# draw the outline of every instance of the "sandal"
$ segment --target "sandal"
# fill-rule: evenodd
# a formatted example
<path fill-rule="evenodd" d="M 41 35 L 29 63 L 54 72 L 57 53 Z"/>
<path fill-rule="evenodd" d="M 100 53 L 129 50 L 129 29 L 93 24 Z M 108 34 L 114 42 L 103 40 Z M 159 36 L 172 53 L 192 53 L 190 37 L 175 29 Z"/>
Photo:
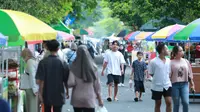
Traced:
<path fill-rule="evenodd" d="M 108 102 L 111 102 L 112 100 L 109 96 L 107 99 Z"/>

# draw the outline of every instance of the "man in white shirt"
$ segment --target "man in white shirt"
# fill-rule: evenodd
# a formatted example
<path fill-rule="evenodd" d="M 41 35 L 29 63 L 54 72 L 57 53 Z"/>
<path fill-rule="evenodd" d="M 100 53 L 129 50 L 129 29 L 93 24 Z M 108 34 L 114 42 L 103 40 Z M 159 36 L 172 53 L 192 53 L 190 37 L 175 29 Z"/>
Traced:
<path fill-rule="evenodd" d="M 112 86 L 114 82 L 114 100 L 117 101 L 118 101 L 117 96 L 118 89 L 118 85 L 120 82 L 120 77 L 123 73 L 124 71 L 123 64 L 125 64 L 125 61 L 123 56 L 121 52 L 118 51 L 119 46 L 119 42 L 117 41 L 113 41 L 112 44 L 112 49 L 111 51 L 106 53 L 104 59 L 103 69 L 102 72 L 102 76 L 104 76 L 104 71 L 106 68 L 107 72 L 108 76 L 107 74 L 108 82 L 107 81 L 108 88 L 108 95 L 109 95 L 107 99 L 110 103 L 112 100 L 111 96 L 112 92 Z"/>
<path fill-rule="evenodd" d="M 155 100 L 155 112 L 160 112 L 161 102 L 162 96 L 164 96 L 166 104 L 166 112 L 172 112 L 171 99 L 171 86 L 170 75 L 170 59 L 165 57 L 168 55 L 169 55 L 168 49 L 166 45 L 162 43 L 156 47 L 157 52 L 159 53 L 159 57 L 154 58 L 150 63 L 149 66 L 149 74 L 153 76 L 152 87 L 152 99 Z"/>

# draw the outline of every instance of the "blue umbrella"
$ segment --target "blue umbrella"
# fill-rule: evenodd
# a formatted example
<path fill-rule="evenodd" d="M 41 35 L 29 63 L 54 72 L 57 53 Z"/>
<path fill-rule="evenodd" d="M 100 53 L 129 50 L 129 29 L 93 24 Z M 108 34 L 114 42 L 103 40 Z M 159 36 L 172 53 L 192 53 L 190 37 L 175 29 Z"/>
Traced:
<path fill-rule="evenodd" d="M 0 46 L 5 46 L 7 41 L 6 37 L 2 34 L 0 32 Z"/>

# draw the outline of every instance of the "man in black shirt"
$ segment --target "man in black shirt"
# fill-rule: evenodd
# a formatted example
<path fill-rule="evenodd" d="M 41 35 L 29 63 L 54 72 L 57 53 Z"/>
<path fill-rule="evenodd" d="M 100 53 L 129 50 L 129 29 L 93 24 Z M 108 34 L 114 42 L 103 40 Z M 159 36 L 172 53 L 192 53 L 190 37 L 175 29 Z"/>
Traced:
<path fill-rule="evenodd" d="M 52 40 L 48 42 L 47 45 L 48 48 L 51 53 L 51 55 L 44 59 L 40 61 L 37 71 L 36 75 L 37 83 L 39 84 L 40 90 L 40 99 L 43 104 L 44 104 L 45 108 L 45 112 L 51 112 L 51 108 L 53 107 L 54 112 L 61 112 L 62 108 L 62 106 L 64 103 L 65 102 L 64 87 L 64 85 L 67 91 L 66 95 L 67 95 L 68 98 L 68 93 L 67 82 L 69 73 L 69 69 L 66 62 L 65 61 L 60 59 L 57 55 L 57 52 L 59 48 L 59 44 L 58 41 L 54 40 Z"/>

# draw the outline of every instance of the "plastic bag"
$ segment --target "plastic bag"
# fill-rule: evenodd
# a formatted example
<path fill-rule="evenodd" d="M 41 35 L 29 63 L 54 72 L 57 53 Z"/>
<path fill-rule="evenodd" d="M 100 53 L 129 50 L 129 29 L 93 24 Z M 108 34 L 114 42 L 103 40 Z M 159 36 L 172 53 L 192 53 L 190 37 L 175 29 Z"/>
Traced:
<path fill-rule="evenodd" d="M 97 111 L 95 112 L 108 112 L 106 108 L 104 106 L 102 107 L 97 107 Z"/>

